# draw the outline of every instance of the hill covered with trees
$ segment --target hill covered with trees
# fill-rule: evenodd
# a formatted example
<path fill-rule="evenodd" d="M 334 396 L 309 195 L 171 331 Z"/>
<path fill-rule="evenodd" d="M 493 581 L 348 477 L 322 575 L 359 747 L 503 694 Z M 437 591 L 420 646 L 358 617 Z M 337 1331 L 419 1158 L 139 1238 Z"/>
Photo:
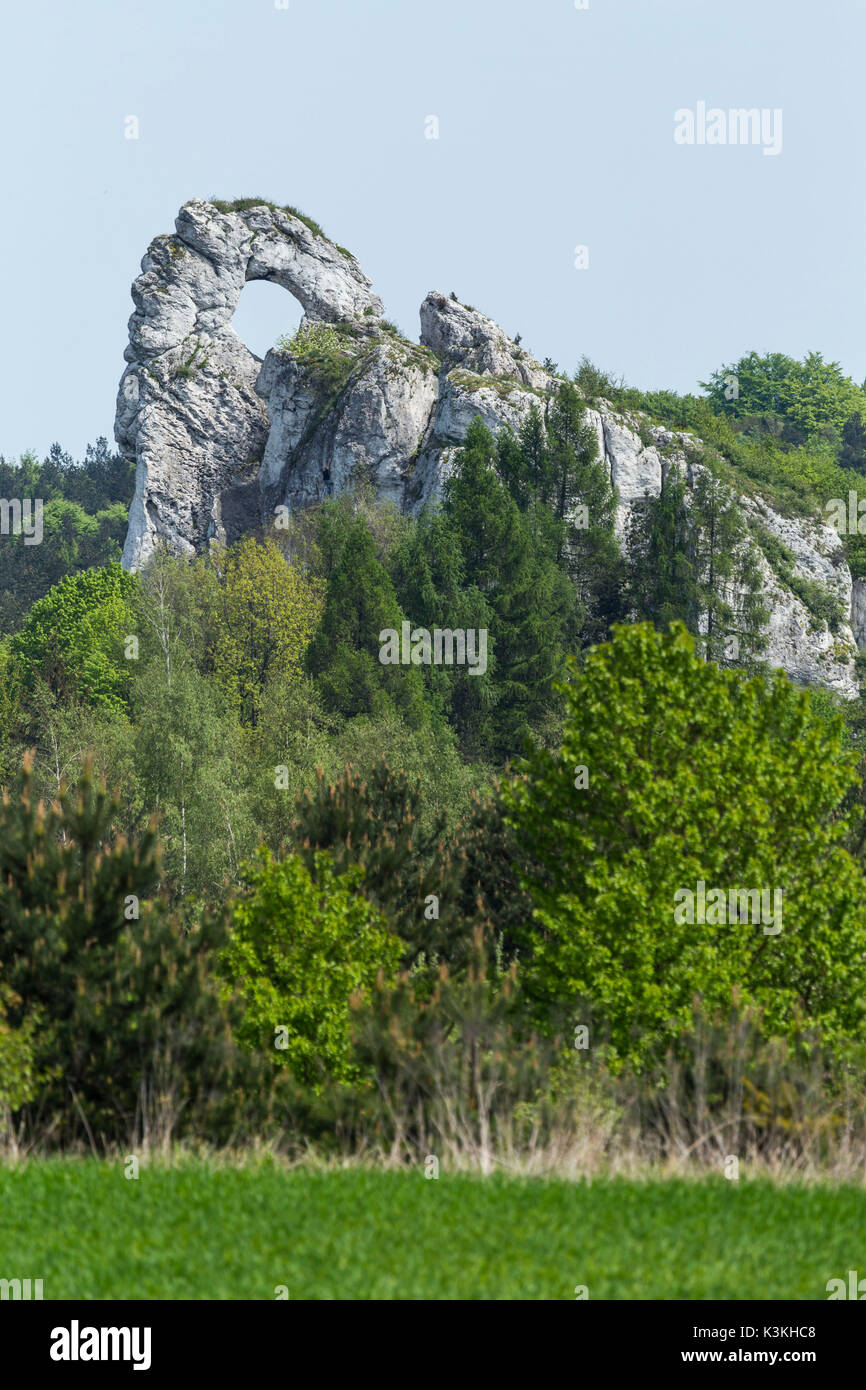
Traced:
<path fill-rule="evenodd" d="M 68 1146 L 184 1139 L 234 1145 L 262 1135 L 280 1144 L 374 1145 L 408 1159 L 433 1151 L 467 1156 L 576 1133 L 600 1107 L 611 1107 L 610 1146 L 631 1126 L 649 1154 L 686 1141 L 715 1162 L 707 1116 L 735 1127 L 741 1152 L 767 1156 L 785 1135 L 809 1161 L 830 1162 L 843 1113 L 846 1142 L 863 1139 L 858 1072 L 864 1037 L 863 704 L 799 688 L 767 662 L 765 578 L 751 497 L 802 516 L 857 469 L 851 455 L 860 390 L 820 363 L 750 358 L 715 375 L 703 397 L 641 396 L 585 363 L 512 429 L 470 423 L 439 501 L 409 515 L 359 485 L 189 559 L 161 548 L 133 575 L 117 562 L 130 470 L 101 443 L 75 466 L 56 448 L 44 463 L 1 464 L 7 496 L 45 491 L 44 545 L 0 540 L 5 630 L 0 647 L 3 806 L 0 810 L 0 1113 L 6 1136 Z M 599 400 L 634 422 L 701 440 L 623 520 L 591 416 Z M 485 665 L 432 660 L 423 635 L 437 631 L 487 633 Z M 827 595 L 803 590 L 816 624 L 836 621 Z M 409 629 L 399 660 L 382 660 L 384 634 Z M 717 388 L 730 375 L 741 381 L 735 410 Z M 839 538 L 856 565 L 859 539 Z"/>

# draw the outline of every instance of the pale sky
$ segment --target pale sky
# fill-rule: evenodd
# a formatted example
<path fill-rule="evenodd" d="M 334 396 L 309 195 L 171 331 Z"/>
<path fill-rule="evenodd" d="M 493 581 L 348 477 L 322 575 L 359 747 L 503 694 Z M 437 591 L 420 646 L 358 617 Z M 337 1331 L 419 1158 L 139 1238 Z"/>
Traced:
<path fill-rule="evenodd" d="M 583 353 L 640 387 L 691 390 L 715 368 L 747 351 L 822 352 L 860 382 L 866 375 L 863 268 L 866 6 L 858 0 L 594 0 L 583 10 L 568 0 L 292 0 L 285 9 L 270 0 L 21 0 L 0 30 L 0 101 L 4 203 L 0 232 L 4 329 L 0 366 L 0 452 L 7 457 L 59 441 L 76 456 L 100 433 L 113 437 L 114 402 L 132 306 L 128 290 L 151 237 L 172 230 L 177 209 L 189 197 L 258 195 L 302 208 L 356 254 L 402 331 L 417 338 L 419 304 L 429 289 L 453 291 L 570 371 Z M 675 112 L 708 107 L 782 110 L 782 153 L 768 158 L 758 146 L 675 143 Z M 246 288 L 234 325 L 259 355 L 300 317 L 300 307 L 277 286 Z M 124 139 L 124 118 L 135 115 L 140 139 Z M 588 268 L 575 269 L 575 246 L 588 247 Z M 439 139 L 425 139 L 427 117 L 438 117 Z"/>

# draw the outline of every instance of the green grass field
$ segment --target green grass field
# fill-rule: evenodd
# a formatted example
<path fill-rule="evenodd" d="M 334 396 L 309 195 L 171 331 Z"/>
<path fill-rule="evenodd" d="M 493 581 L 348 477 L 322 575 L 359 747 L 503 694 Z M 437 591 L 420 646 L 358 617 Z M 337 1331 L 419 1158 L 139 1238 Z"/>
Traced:
<path fill-rule="evenodd" d="M 355 1168 L 329 1171 L 185 1164 L 177 1168 L 143 1167 L 138 1181 L 124 1179 L 122 1163 L 39 1161 L 0 1170 L 0 1277 L 43 1278 L 45 1299 L 274 1299 L 276 1285 L 287 1285 L 292 1299 L 574 1299 L 576 1285 L 587 1285 L 590 1299 L 825 1299 L 827 1280 L 855 1268 L 866 1274 L 866 1189 L 775 1185 L 768 1181 L 603 1180 L 591 1184 L 442 1175 L 435 1181 L 413 1174 Z"/>

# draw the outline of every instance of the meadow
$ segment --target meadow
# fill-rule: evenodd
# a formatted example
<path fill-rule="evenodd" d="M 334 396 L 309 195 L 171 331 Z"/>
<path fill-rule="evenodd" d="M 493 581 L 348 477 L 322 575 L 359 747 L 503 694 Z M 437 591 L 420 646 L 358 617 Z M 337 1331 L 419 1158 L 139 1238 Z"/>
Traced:
<path fill-rule="evenodd" d="M 578 1182 L 444 1174 L 427 1181 L 422 1171 L 381 1171 L 358 1166 L 322 1169 L 256 1162 L 237 1165 L 186 1160 L 174 1165 L 142 1165 L 137 1179 L 124 1178 L 125 1161 L 49 1159 L 0 1167 L 0 1277 L 43 1278 L 45 1299 L 146 1299 L 273 1300 L 282 1285 L 290 1299 L 574 1300 L 581 1285 L 590 1300 L 826 1299 L 827 1280 L 865 1266 L 866 1190 L 852 1185 L 775 1183 L 767 1179 L 617 1178 Z"/>

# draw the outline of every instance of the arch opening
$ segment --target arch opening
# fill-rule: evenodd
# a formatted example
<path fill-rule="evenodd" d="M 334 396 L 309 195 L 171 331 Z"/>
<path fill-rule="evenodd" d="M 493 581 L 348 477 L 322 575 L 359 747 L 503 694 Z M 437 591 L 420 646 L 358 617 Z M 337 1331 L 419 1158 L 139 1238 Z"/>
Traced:
<path fill-rule="evenodd" d="M 251 280 L 246 283 L 241 293 L 237 307 L 231 321 L 231 326 L 247 347 L 257 357 L 262 359 L 281 337 L 294 334 L 304 314 L 303 306 L 289 291 L 280 286 L 264 280 Z"/>

